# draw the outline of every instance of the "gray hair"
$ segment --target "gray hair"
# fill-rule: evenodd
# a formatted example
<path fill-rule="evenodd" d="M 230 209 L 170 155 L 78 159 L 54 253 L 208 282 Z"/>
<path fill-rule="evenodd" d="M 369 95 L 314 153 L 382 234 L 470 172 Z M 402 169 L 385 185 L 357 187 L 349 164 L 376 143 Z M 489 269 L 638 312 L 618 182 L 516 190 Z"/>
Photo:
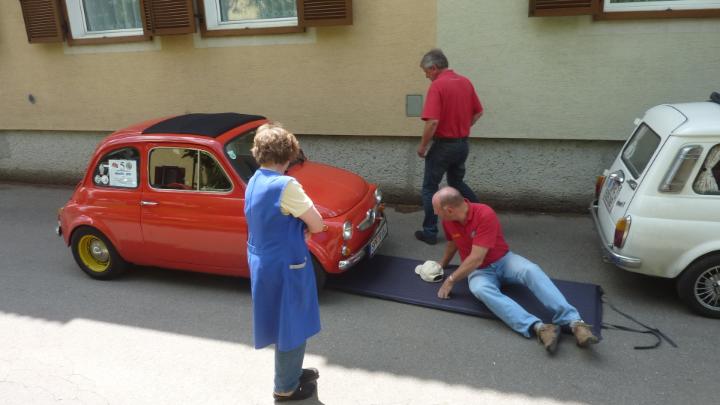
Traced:
<path fill-rule="evenodd" d="M 464 198 L 458 190 L 449 186 L 447 186 L 440 189 L 434 196 L 442 209 L 448 206 L 455 208 L 460 206 L 464 202 Z"/>
<path fill-rule="evenodd" d="M 447 59 L 441 49 L 436 48 L 431 50 L 425 54 L 421 60 L 420 65 L 423 69 L 429 69 L 434 66 L 439 69 L 443 69 L 448 68 L 449 64 Z"/>

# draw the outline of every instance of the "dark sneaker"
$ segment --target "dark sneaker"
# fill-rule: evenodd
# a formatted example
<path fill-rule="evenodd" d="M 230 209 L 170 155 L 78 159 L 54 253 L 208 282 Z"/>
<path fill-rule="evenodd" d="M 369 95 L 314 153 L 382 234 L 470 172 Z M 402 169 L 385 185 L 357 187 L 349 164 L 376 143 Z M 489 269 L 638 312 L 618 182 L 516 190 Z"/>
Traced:
<path fill-rule="evenodd" d="M 276 393 L 273 393 L 273 397 L 276 403 L 277 402 L 294 401 L 303 400 L 308 398 L 312 396 L 316 390 L 316 382 L 308 382 L 310 383 L 300 384 L 291 394 L 287 395 L 280 395 Z"/>
<path fill-rule="evenodd" d="M 426 235 L 423 231 L 416 231 L 414 235 L 415 235 L 416 239 L 417 239 L 430 245 L 435 245 L 437 242 L 437 237 L 433 235 L 434 236 L 430 236 Z"/>
<path fill-rule="evenodd" d="M 560 327 L 556 325 L 550 324 L 542 324 L 537 331 L 537 336 L 539 341 L 550 354 L 554 353 L 556 349 L 559 340 L 560 332 Z"/>
<path fill-rule="evenodd" d="M 591 326 L 583 322 L 576 322 L 572 328 L 572 332 L 576 339 L 578 347 L 587 347 L 590 345 L 599 343 L 599 339 L 592 333 Z"/>
<path fill-rule="evenodd" d="M 305 368 L 307 369 L 302 369 L 302 373 L 299 379 L 299 382 L 301 385 L 306 383 L 315 381 L 319 379 L 319 371 L 315 368 Z"/>

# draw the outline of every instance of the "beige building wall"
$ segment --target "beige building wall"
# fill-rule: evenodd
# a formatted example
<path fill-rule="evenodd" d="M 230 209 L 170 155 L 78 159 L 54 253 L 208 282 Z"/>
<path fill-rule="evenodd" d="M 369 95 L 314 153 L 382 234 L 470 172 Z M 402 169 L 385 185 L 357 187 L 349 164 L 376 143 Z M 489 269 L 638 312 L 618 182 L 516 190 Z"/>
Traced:
<path fill-rule="evenodd" d="M 74 184 L 81 176 L 95 144 L 111 131 L 148 118 L 190 112 L 242 112 L 263 114 L 280 121 L 299 134 L 303 148 L 311 159 L 351 170 L 378 184 L 389 201 L 419 205 L 424 163 L 415 153 L 422 127 L 421 119 L 405 117 L 405 94 L 425 94 L 428 84 L 417 64 L 426 50 L 437 45 L 445 50 L 453 68 L 472 79 L 487 110 L 473 130 L 466 180 L 482 200 L 500 209 L 584 211 L 593 197 L 595 177 L 610 165 L 633 126 L 633 119 L 656 103 L 705 100 L 712 90 L 720 90 L 720 19 L 693 19 L 594 21 L 589 16 L 528 18 L 528 0 L 354 0 L 354 26 L 314 28 L 304 34 L 203 39 L 196 35 L 166 36 L 141 44 L 66 47 L 62 44 L 28 45 L 18 2 L 0 0 L 0 180 Z M 28 102 L 28 94 L 35 96 L 35 105 Z"/>
<path fill-rule="evenodd" d="M 650 107 L 663 103 L 707 100 L 711 92 L 720 90 L 720 19 L 675 19 L 595 21 L 589 16 L 565 17 L 528 17 L 528 0 L 438 0 L 438 44 L 447 54 L 452 67 L 473 81 L 486 108 L 486 114 L 475 127 L 472 135 L 481 137 L 601 140 L 625 140 L 633 126 L 633 120 Z"/>
<path fill-rule="evenodd" d="M 65 44 L 28 44 L 19 1 L 0 1 L 0 130 L 109 131 L 146 119 L 189 112 L 237 112 L 261 114 L 282 122 L 297 133 L 356 135 L 417 135 L 418 119 L 405 117 L 405 94 L 423 94 L 427 85 L 417 61 L 436 41 L 436 0 L 354 0 L 354 25 L 316 28 L 303 34 L 203 39 L 198 35 L 162 36 L 149 43 L 69 47 Z M 35 98 L 35 104 L 28 101 L 30 93 Z"/>

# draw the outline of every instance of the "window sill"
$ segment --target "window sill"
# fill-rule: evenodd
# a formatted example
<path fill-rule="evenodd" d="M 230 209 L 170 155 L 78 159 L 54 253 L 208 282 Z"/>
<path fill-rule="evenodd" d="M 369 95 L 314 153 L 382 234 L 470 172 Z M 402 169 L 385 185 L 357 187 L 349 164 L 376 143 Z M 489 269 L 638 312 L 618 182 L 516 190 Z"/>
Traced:
<path fill-rule="evenodd" d="M 720 18 L 720 9 L 702 9 L 700 10 L 674 10 L 652 11 L 632 11 L 610 12 L 602 11 L 594 15 L 594 20 L 616 20 L 639 19 L 688 18 Z"/>
<path fill-rule="evenodd" d="M 146 40 L 141 42 L 119 43 L 84 44 L 81 46 L 69 46 L 68 44 L 64 44 L 63 48 L 64 54 L 69 55 L 94 54 L 109 53 L 147 52 L 148 51 L 159 51 L 162 49 L 161 45 L 161 41 L 159 37 L 156 37 L 151 40 Z"/>
<path fill-rule="evenodd" d="M 273 35 L 259 35 L 208 37 L 203 37 L 199 34 L 193 34 L 193 42 L 195 48 L 216 48 L 231 47 L 254 46 L 288 45 L 309 44 L 316 43 L 316 30 L 313 28 L 308 28 L 305 32 Z"/>
<path fill-rule="evenodd" d="M 217 37 L 240 36 L 272 35 L 281 34 L 304 33 L 306 28 L 298 26 L 290 26 L 288 27 L 251 28 L 218 29 L 210 30 L 201 28 L 201 37 Z"/>

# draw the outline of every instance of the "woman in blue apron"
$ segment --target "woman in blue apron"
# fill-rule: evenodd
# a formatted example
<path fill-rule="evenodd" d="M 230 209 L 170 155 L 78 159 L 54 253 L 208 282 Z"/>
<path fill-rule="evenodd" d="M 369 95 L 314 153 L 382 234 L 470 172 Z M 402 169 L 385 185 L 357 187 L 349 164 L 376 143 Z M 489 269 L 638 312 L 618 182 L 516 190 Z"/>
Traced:
<path fill-rule="evenodd" d="M 284 174 L 289 165 L 299 152 L 299 144 L 294 135 L 277 124 L 265 124 L 258 129 L 255 136 L 252 154 L 260 166 L 248 183 L 245 196 L 245 211 L 248 227 L 248 259 L 250 271 L 253 308 L 254 343 L 256 349 L 275 344 L 275 364 L 274 397 L 276 401 L 298 400 L 308 398 L 314 393 L 319 372 L 315 368 L 302 369 L 306 340 L 320 331 L 319 310 L 315 277 L 311 257 L 306 244 L 308 233 L 322 232 L 326 228 L 319 213 L 296 180 Z"/>

